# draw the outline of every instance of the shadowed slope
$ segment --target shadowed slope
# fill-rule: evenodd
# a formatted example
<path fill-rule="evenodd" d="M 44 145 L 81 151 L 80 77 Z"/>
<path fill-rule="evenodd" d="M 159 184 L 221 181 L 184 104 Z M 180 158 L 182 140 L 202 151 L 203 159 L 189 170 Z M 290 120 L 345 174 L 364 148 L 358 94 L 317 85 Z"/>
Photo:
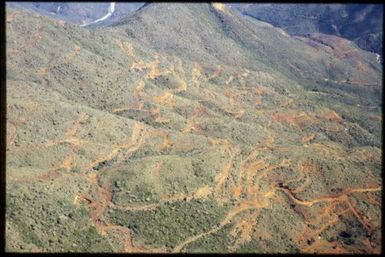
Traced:
<path fill-rule="evenodd" d="M 9 251 L 152 252 L 314 252 L 372 253 L 381 251 L 381 227 L 381 112 L 373 97 L 358 97 L 364 93 L 369 95 L 382 87 L 379 82 L 380 70 L 372 56 L 360 50 L 353 55 L 343 55 L 351 47 L 347 42 L 315 35 L 313 42 L 322 42 L 312 47 L 302 39 L 288 38 L 278 30 L 265 24 L 241 19 L 221 5 L 190 4 L 156 4 L 144 7 L 132 18 L 115 27 L 89 30 L 24 11 L 7 9 L 7 175 L 6 246 Z M 287 68 L 294 59 L 314 64 L 314 72 L 310 66 Z M 326 60 L 331 60 L 342 67 L 329 76 Z M 356 74 L 348 81 L 341 75 L 351 70 Z M 312 83 L 325 77 L 324 85 Z M 313 71 L 313 81 L 305 73 Z M 344 51 L 335 53 L 341 45 Z"/>

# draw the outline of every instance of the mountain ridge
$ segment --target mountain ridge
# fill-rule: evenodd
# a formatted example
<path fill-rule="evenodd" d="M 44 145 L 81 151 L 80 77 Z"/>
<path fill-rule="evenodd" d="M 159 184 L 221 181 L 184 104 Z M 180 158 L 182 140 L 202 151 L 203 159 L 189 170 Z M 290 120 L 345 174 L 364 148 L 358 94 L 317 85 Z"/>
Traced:
<path fill-rule="evenodd" d="M 199 36 L 193 35 L 193 39 L 190 39 L 190 49 L 196 49 L 203 48 L 201 45 L 195 46 L 194 43 L 196 41 L 204 43 L 204 42 L 208 42 L 208 46 L 213 46 L 209 49 L 214 49 L 218 52 L 218 46 L 216 41 L 224 40 L 224 38 L 231 40 L 221 48 L 226 49 L 226 45 L 231 48 L 234 44 L 232 43 L 235 42 L 243 44 L 247 44 L 247 49 L 251 48 L 255 51 L 250 52 L 249 50 L 243 53 L 243 55 L 248 56 L 255 56 L 251 61 L 254 65 L 256 61 L 260 61 L 273 60 L 273 56 L 277 55 L 277 51 L 280 55 L 284 54 L 287 55 L 287 53 L 283 53 L 282 49 L 290 48 L 295 49 L 295 44 L 300 44 L 293 38 L 288 39 L 286 35 L 282 34 L 281 30 L 272 28 L 271 32 L 275 34 L 275 38 L 271 39 L 277 42 L 289 40 L 289 44 L 284 42 L 277 48 L 269 50 L 272 41 L 260 40 L 258 45 L 253 37 L 253 40 L 249 40 L 250 36 L 255 37 L 256 35 L 255 27 L 257 26 L 258 22 L 252 19 L 249 19 L 253 26 L 249 25 L 247 26 L 248 23 L 245 21 L 240 22 L 239 18 L 235 16 L 235 13 L 231 13 L 231 9 L 226 12 L 231 14 L 228 16 L 234 15 L 234 18 L 230 18 L 238 21 L 237 23 L 242 27 L 236 30 L 230 35 L 222 35 L 221 33 L 225 28 L 219 26 L 215 29 L 219 29 L 219 33 L 210 36 L 202 42 L 202 38 L 199 37 L 202 35 L 209 35 L 209 32 L 199 32 Z M 159 29 L 153 28 L 151 32 L 147 33 L 145 38 L 141 37 L 142 36 L 135 31 L 140 31 L 141 26 L 146 27 L 146 21 L 140 23 L 140 21 L 136 27 L 136 20 L 137 14 L 128 19 L 130 20 L 126 33 L 132 33 L 136 36 L 145 41 L 149 40 L 155 43 L 151 44 L 148 44 L 152 47 L 159 49 L 160 46 L 168 46 L 170 49 L 169 53 L 171 54 L 177 46 L 173 45 L 168 45 L 170 44 L 167 37 L 162 37 L 163 31 L 160 30 L 164 27 L 166 27 L 168 31 L 164 31 L 168 36 L 173 37 L 171 42 L 178 42 L 178 38 L 182 37 L 182 33 L 174 33 L 174 29 L 170 31 L 173 26 L 172 21 L 168 23 Z M 288 70 L 287 66 L 292 66 L 292 63 L 286 63 L 282 66 L 281 62 L 287 59 L 279 60 L 277 56 L 273 64 L 275 69 L 280 64 L 280 70 L 285 72 L 285 74 L 293 74 L 293 70 Z M 307 60 L 307 62 L 313 62 L 312 57 L 304 55 L 302 48 L 308 48 L 307 44 L 299 47 L 296 53 L 297 55 L 301 54 L 303 59 Z M 220 11 L 216 13 L 213 7 L 214 16 L 218 18 L 221 22 L 217 23 L 226 25 L 226 14 L 222 15 Z M 309 63 L 313 70 L 307 70 L 306 66 L 302 64 L 298 64 L 302 69 L 310 74 L 313 73 L 315 68 L 324 69 L 323 67 L 317 67 L 318 65 L 314 63 Z M 165 10 L 162 13 L 164 14 L 163 19 L 168 19 L 167 15 L 174 17 L 178 17 L 181 11 L 177 11 L 173 9 L 170 10 L 175 12 L 171 14 Z M 193 27 L 193 25 L 189 24 L 182 24 L 181 30 L 187 30 L 187 26 Z M 153 17 L 157 17 L 161 14 L 159 10 L 156 14 L 148 14 L 150 20 L 152 16 Z M 363 52 L 357 50 L 355 46 L 352 45 L 351 49 L 347 49 L 349 51 Z M 144 19 L 142 16 L 147 15 L 141 11 L 141 16 L 138 17 L 139 20 Z M 215 53 L 221 57 L 226 55 L 225 53 Z M 246 29 L 252 32 L 248 34 L 243 33 Z M 180 44 L 183 46 L 187 44 L 183 40 Z M 157 34 L 149 37 L 149 33 L 151 36 L 152 31 Z M 226 61 L 229 62 L 235 63 L 234 59 Z M 164 5 L 164 8 L 167 9 L 164 4 L 156 5 L 161 7 Z M 235 24 L 230 24 L 230 28 L 234 28 Z M 242 52 L 243 49 L 238 48 L 236 51 Z M 354 76 L 354 72 L 350 72 L 350 76 Z M 335 46 L 338 51 L 338 45 L 336 42 Z M 185 5 L 180 5 L 179 8 L 185 7 Z M 366 76 L 368 79 L 371 75 L 367 74 Z M 266 36 L 262 34 L 261 38 Z M 231 35 L 236 36 L 233 39 Z M 345 69 L 343 66 L 339 69 Z M 341 76 L 341 74 L 337 74 L 336 76 Z M 200 12 L 208 11 L 207 9 Z M 153 23 L 156 21 L 149 20 Z M 309 77 L 313 78 L 314 74 Z M 322 76 L 326 77 L 329 75 L 324 75 Z M 262 29 L 264 29 L 263 24 L 262 25 Z M 227 60 L 222 59 L 223 62 Z M 263 67 L 262 63 L 259 65 Z M 329 36 L 323 36 L 326 38 Z M 221 44 L 225 44 L 222 41 Z M 231 55 L 228 52 L 227 55 Z M 243 59 L 247 59 L 244 56 Z M 201 54 L 196 54 L 199 56 Z M 331 71 L 326 71 L 329 73 Z M 211 5 L 207 5 L 208 7 Z"/>
<path fill-rule="evenodd" d="M 208 5 L 179 5 L 157 4 L 157 9 L 150 5 L 126 20 L 111 27 L 88 29 L 29 12 L 7 9 L 7 161 L 6 250 L 20 252 L 178 252 L 380 253 L 381 249 L 381 136 L 381 68 L 373 55 L 323 35 L 303 39 L 289 38 L 288 43 L 275 40 L 288 37 L 278 30 L 252 20 L 248 23 L 230 11 L 223 13 Z M 210 26 L 199 31 L 198 25 L 204 21 Z M 351 81 L 345 81 L 347 72 L 352 72 Z M 322 42 L 333 45 L 333 50 Z M 353 54 L 343 55 L 353 49 Z"/>

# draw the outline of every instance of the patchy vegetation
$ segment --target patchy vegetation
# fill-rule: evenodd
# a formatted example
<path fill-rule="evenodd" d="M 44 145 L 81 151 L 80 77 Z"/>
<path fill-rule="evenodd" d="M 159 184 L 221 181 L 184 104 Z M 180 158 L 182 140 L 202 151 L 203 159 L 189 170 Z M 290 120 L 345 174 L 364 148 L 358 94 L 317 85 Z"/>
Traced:
<path fill-rule="evenodd" d="M 87 29 L 25 11 L 7 8 L 7 57 L 6 250 L 12 252 L 232 252 L 287 253 L 381 253 L 381 241 L 382 99 L 381 68 L 372 55 L 343 40 L 323 35 L 312 35 L 311 42 L 283 34 L 281 30 L 250 18 L 240 17 L 225 5 L 195 4 L 155 4 L 145 5 L 134 15 L 105 28 Z"/>

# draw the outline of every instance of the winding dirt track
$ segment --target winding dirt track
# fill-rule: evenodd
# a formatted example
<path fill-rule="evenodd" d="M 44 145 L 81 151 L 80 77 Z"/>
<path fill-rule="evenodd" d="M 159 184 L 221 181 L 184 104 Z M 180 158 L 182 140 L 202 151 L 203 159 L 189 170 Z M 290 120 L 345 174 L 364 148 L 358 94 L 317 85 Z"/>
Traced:
<path fill-rule="evenodd" d="M 188 245 L 223 228 L 226 224 L 235 223 L 236 228 L 243 236 L 235 239 L 235 244 L 229 247 L 230 251 L 235 251 L 237 247 L 250 240 L 250 234 L 257 221 L 261 209 L 269 209 L 272 201 L 284 201 L 277 193 L 281 191 L 297 205 L 305 207 L 313 207 L 321 202 L 327 205 L 314 222 L 305 220 L 306 225 L 311 224 L 317 228 L 306 232 L 314 237 L 340 221 L 339 216 L 352 213 L 371 235 L 375 228 L 354 206 L 349 198 L 352 193 L 382 192 L 382 186 L 375 186 L 368 188 L 349 188 L 338 194 L 321 196 L 311 200 L 302 200 L 296 196 L 311 186 L 312 182 L 311 177 L 314 167 L 300 162 L 296 167 L 299 177 L 279 182 L 275 180 L 268 182 L 269 174 L 280 168 L 288 168 L 291 164 L 291 160 L 262 156 L 263 150 L 278 150 L 283 151 L 276 142 L 277 136 L 270 132 L 269 128 L 273 122 L 280 123 L 285 123 L 295 128 L 302 133 L 304 129 L 325 120 L 331 120 L 337 125 L 340 119 L 336 113 L 328 112 L 318 121 L 314 113 L 298 113 L 293 111 L 289 116 L 279 113 L 273 114 L 270 122 L 264 129 L 266 139 L 264 143 L 255 147 L 247 156 L 242 156 L 239 146 L 233 145 L 227 140 L 209 138 L 213 144 L 224 150 L 226 157 L 225 165 L 217 174 L 212 185 L 203 185 L 190 195 L 182 194 L 163 199 L 158 203 L 148 204 L 137 206 L 127 206 L 117 205 L 112 202 L 112 193 L 109 186 L 102 187 L 99 182 L 100 171 L 96 172 L 98 165 L 114 160 L 118 163 L 129 157 L 133 153 L 145 145 L 148 140 L 155 136 L 163 136 L 163 142 L 157 147 L 158 151 L 172 146 L 168 132 L 163 131 L 153 132 L 140 123 L 136 123 L 133 128 L 130 141 L 117 143 L 110 152 L 102 154 L 82 167 L 85 172 L 77 175 L 82 176 L 87 180 L 95 192 L 84 193 L 75 196 L 74 204 L 84 201 L 91 210 L 92 222 L 102 236 L 108 236 L 108 232 L 115 232 L 123 234 L 123 252 L 138 252 L 167 251 L 165 248 L 153 249 L 142 246 L 134 246 L 131 231 L 126 227 L 110 223 L 102 217 L 107 208 L 118 209 L 128 211 L 145 211 L 157 208 L 161 203 L 202 198 L 212 195 L 219 201 L 235 200 L 235 205 L 218 224 L 197 235 L 192 235 L 173 248 L 171 252 L 181 252 Z M 74 163 L 74 150 L 81 145 L 88 144 L 97 148 L 98 144 L 79 139 L 76 135 L 88 117 L 85 113 L 81 113 L 67 132 L 65 140 L 49 141 L 40 147 L 51 147 L 55 145 L 65 143 L 70 144 L 71 150 L 67 157 L 37 179 L 42 181 L 63 175 L 58 170 L 64 168 L 69 175 Z M 161 72 L 160 67 L 161 55 L 156 55 L 154 61 L 147 63 L 135 59 L 131 68 L 148 71 L 145 75 L 139 79 L 135 88 L 135 98 L 138 104 L 137 111 L 142 109 L 141 101 L 145 93 L 145 79 L 152 79 L 160 75 L 176 73 L 178 68 L 182 69 L 182 62 Z M 171 108 L 177 107 L 174 93 L 188 90 L 188 86 L 182 77 L 178 77 L 180 84 L 177 88 L 153 97 L 155 103 Z M 243 95 L 246 92 L 230 92 L 226 93 L 230 106 L 220 107 L 226 112 L 232 114 L 236 118 L 241 118 L 245 112 L 234 96 Z M 208 114 L 198 103 L 191 117 L 187 121 L 187 125 L 181 132 L 200 134 L 202 130 L 196 120 L 199 115 Z M 15 122 L 10 122 L 14 127 L 14 131 L 7 141 L 7 145 L 13 145 L 19 128 L 37 108 L 37 103 L 32 102 L 28 112 Z M 299 248 L 305 252 L 312 252 L 323 247 L 322 240 L 315 243 L 310 246 L 304 245 L 300 236 L 297 241 Z M 317 147 L 328 155 L 341 156 L 339 150 L 320 143 L 313 143 L 312 146 Z M 35 44 L 40 40 L 41 34 L 38 30 L 24 46 L 12 51 L 16 52 Z M 194 67 L 192 76 L 196 87 L 201 87 L 198 78 L 204 80 L 200 67 Z M 55 66 L 53 56 L 45 69 L 41 69 L 40 77 L 46 85 L 46 74 Z M 133 55 L 134 49 L 129 45 L 118 42 L 119 48 L 129 56 Z M 75 45 L 73 49 L 66 57 L 66 63 L 74 59 L 80 50 L 79 46 Z M 157 119 L 159 123 L 168 122 L 161 115 L 159 107 L 154 110 L 148 111 L 158 115 Z M 212 75 L 208 76 L 206 80 L 218 78 L 222 72 L 219 65 Z M 315 133 L 302 137 L 301 144 L 307 144 L 314 138 Z M 242 217 L 239 221 L 235 221 L 236 217 L 250 210 L 254 211 L 250 218 Z M 209 89 L 203 88 L 208 99 L 217 97 Z M 296 189 L 289 189 L 288 184 L 302 182 Z M 114 109 L 113 113 L 134 108 L 123 107 Z M 226 85 L 234 80 L 235 75 L 228 78 Z M 236 78 L 248 77 L 248 71 Z M 257 94 L 264 93 L 262 88 L 256 89 Z M 344 248 L 337 248 L 336 252 L 344 252 Z M 330 213 L 332 217 L 330 220 L 324 220 Z M 337 210 L 338 205 L 343 205 L 343 210 Z M 240 167 L 236 166 L 237 162 L 239 157 Z M 367 244 L 371 244 L 370 239 Z"/>
<path fill-rule="evenodd" d="M 250 222 L 254 224 L 239 225 L 237 230 L 243 233 L 243 237 L 236 240 L 234 246 L 230 246 L 229 250 L 234 249 L 251 239 L 250 232 L 259 215 L 258 209 L 270 208 L 270 200 L 282 201 L 277 194 L 278 190 L 284 192 L 295 204 L 307 207 L 311 207 L 319 203 L 330 203 L 322 210 L 318 220 L 314 221 L 317 228 L 310 231 L 309 235 L 317 235 L 339 221 L 340 216 L 352 213 L 363 226 L 367 229 L 368 233 L 372 233 L 374 228 L 350 202 L 349 195 L 355 193 L 377 192 L 382 190 L 381 186 L 366 188 L 356 188 L 348 189 L 336 195 L 321 196 L 311 200 L 302 200 L 295 195 L 302 192 L 311 185 L 310 173 L 313 168 L 309 164 L 299 163 L 297 169 L 301 176 L 284 182 L 269 184 L 263 187 L 264 180 L 273 171 L 282 167 L 290 167 L 291 161 L 287 159 L 282 160 L 277 164 L 268 163 L 273 159 L 259 157 L 261 150 L 274 148 L 275 137 L 269 133 L 264 146 L 259 146 L 241 161 L 241 166 L 238 170 L 233 168 L 233 162 L 234 156 L 238 155 L 239 151 L 226 140 L 212 139 L 212 143 L 222 147 L 227 154 L 227 162 L 224 167 L 217 175 L 214 180 L 215 184 L 202 187 L 192 195 L 182 195 L 165 199 L 161 202 L 171 202 L 186 199 L 190 200 L 195 197 L 206 197 L 211 193 L 218 199 L 236 199 L 236 206 L 227 213 L 222 221 L 202 233 L 187 238 L 175 247 L 171 252 L 180 252 L 188 245 L 223 228 L 227 224 L 235 222 L 234 218 L 248 210 L 257 211 L 251 219 L 243 222 Z M 130 231 L 119 226 L 100 221 L 99 217 L 107 207 L 129 211 L 140 210 L 150 210 L 158 207 L 160 203 L 137 206 L 120 206 L 111 202 L 111 196 L 108 189 L 104 189 L 98 185 L 96 173 L 91 181 L 98 189 L 98 203 L 90 204 L 94 208 L 93 215 L 93 222 L 103 235 L 108 230 L 117 230 L 125 234 L 126 242 L 125 252 L 150 251 L 152 249 L 133 248 Z M 131 143 L 119 146 L 121 150 L 132 152 L 138 149 L 143 142 L 143 136 L 149 136 L 147 132 L 143 134 L 134 128 Z M 305 252 L 313 252 L 320 249 L 327 253 L 329 248 L 324 248 L 325 243 L 317 242 L 310 246 L 302 244 L 299 238 L 298 245 Z M 118 153 L 117 148 L 110 154 L 91 163 L 89 168 L 101 161 L 113 158 Z M 286 184 L 303 181 L 299 186 L 291 191 Z M 346 204 L 345 209 L 338 211 L 334 209 L 339 204 Z M 236 183 L 230 180 L 233 171 L 238 178 Z M 327 217 L 328 214 L 332 214 L 332 219 L 322 222 L 321 218 Z M 315 136 L 311 135 L 301 142 L 306 143 Z M 345 251 L 335 244 L 336 251 Z M 334 152 L 327 151 L 327 154 L 334 154 Z M 297 126 L 299 130 L 302 126 Z M 369 253 L 372 248 L 368 248 Z"/>

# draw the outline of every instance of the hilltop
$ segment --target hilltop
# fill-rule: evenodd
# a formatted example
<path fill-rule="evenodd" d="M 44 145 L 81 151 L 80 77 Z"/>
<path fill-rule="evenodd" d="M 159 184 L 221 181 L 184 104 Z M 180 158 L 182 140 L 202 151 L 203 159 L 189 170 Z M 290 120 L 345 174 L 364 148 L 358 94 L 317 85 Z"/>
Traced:
<path fill-rule="evenodd" d="M 269 24 L 238 15 L 224 4 L 148 4 L 133 15 L 103 28 L 88 29 L 23 10 L 7 9 L 7 170 L 6 251 L 61 252 L 217 252 L 300 253 L 379 253 L 381 249 L 381 144 L 382 70 L 374 54 L 361 50 L 349 41 L 338 37 L 318 34 L 307 37 L 293 37 Z"/>

